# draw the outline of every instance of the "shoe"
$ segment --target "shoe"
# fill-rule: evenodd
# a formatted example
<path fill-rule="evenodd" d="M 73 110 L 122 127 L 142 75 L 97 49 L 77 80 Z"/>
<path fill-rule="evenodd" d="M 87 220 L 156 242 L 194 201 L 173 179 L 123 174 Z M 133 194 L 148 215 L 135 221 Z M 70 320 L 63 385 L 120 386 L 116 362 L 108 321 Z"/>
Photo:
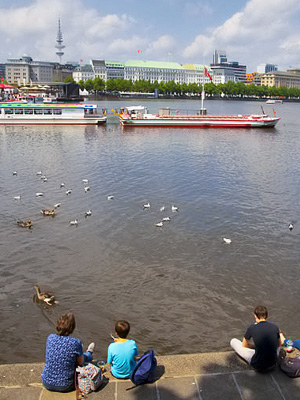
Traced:
<path fill-rule="evenodd" d="M 90 343 L 87 349 L 87 351 L 91 352 L 92 354 L 93 352 L 95 347 L 95 343 L 93 342 L 91 343 Z"/>

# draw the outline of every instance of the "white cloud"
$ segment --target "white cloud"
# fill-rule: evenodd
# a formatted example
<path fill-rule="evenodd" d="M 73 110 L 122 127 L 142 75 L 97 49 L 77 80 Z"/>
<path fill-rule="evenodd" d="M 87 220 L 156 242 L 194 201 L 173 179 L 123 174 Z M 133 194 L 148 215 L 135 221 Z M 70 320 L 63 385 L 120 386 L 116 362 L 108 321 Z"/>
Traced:
<path fill-rule="evenodd" d="M 234 58 L 238 53 L 238 61 L 242 64 L 251 64 L 255 55 L 255 66 L 261 62 L 270 62 L 270 58 L 277 59 L 278 61 L 279 51 L 283 52 L 289 47 L 280 45 L 293 28 L 288 24 L 298 10 L 300 5 L 298 0 L 249 0 L 244 9 L 236 13 L 230 18 L 225 21 L 222 25 L 213 29 L 205 34 L 200 34 L 184 49 L 182 54 L 185 59 L 200 59 L 204 55 L 213 54 L 214 49 L 226 49 L 229 60 Z"/>
<path fill-rule="evenodd" d="M 162 59 L 167 57 L 169 52 L 173 52 L 175 45 L 175 41 L 173 37 L 169 35 L 163 35 L 154 41 L 149 43 L 145 52 L 146 54 L 155 59 L 159 59 L 160 58 Z"/>

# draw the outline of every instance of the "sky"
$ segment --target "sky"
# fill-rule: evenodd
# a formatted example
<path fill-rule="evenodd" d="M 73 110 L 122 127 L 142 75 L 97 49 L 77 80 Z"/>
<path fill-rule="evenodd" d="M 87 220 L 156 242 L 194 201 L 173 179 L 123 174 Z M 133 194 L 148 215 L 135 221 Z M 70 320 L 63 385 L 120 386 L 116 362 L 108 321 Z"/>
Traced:
<path fill-rule="evenodd" d="M 39 61 L 59 61 L 55 49 L 59 19 L 60 17 L 64 48 L 63 62 L 74 61 L 84 64 L 93 59 L 124 62 L 128 60 L 167 61 L 186 63 L 211 64 L 214 50 L 226 51 L 228 61 L 236 61 L 247 66 L 247 72 L 255 72 L 260 63 L 269 63 L 278 65 L 278 69 L 300 68 L 300 0 L 175 0 L 49 0 L 0 0 L 0 62 L 5 62 L 9 58 L 19 58 L 25 55 Z"/>

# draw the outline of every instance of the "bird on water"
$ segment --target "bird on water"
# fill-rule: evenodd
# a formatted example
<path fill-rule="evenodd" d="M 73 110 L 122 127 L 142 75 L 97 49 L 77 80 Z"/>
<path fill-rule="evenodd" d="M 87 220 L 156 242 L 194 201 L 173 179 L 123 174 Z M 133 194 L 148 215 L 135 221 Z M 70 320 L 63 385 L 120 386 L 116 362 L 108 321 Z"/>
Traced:
<path fill-rule="evenodd" d="M 37 285 L 34 286 L 34 287 L 36 290 L 36 295 L 38 300 L 44 301 L 47 305 L 51 306 L 58 303 L 59 302 L 55 300 L 55 296 L 52 293 L 48 292 L 42 292 L 40 291 L 40 287 Z"/>

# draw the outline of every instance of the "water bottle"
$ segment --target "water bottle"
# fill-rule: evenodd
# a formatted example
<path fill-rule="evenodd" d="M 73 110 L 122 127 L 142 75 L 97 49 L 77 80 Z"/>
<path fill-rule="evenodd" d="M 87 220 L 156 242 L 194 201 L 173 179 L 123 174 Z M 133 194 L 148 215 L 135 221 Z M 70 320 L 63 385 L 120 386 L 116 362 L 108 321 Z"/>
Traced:
<path fill-rule="evenodd" d="M 287 347 L 286 350 L 289 354 L 290 353 L 293 351 L 293 342 L 290 337 L 288 341 L 287 339 L 286 346 Z"/>

